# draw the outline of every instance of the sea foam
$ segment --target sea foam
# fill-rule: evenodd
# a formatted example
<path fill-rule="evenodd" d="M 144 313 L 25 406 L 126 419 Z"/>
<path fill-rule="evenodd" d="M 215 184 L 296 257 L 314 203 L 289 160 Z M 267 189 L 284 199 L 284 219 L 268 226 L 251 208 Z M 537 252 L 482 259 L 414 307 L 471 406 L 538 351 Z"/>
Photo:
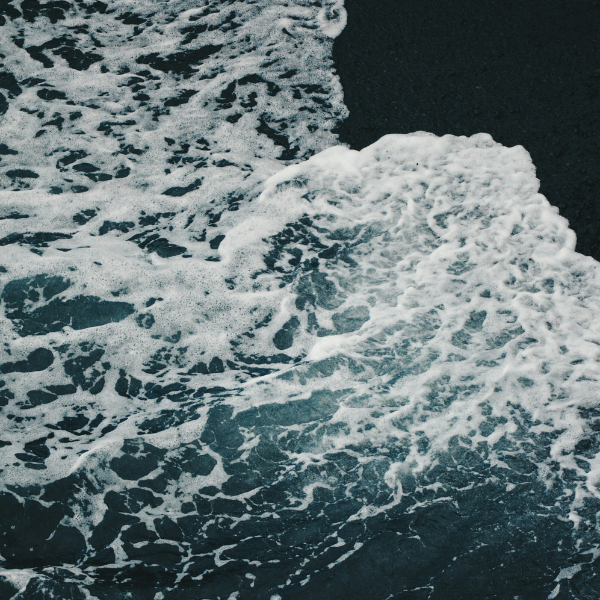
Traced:
<path fill-rule="evenodd" d="M 539 192 L 534 166 L 523 147 L 505 148 L 487 136 L 388 135 L 360 152 L 336 145 L 335 125 L 347 114 L 330 60 L 331 40 L 342 30 L 346 16 L 339 2 L 204 3 L 191 9 L 189 2 L 60 3 L 32 14 L 25 4 L 4 23 L 3 130 L 0 225 L 3 340 L 0 397 L 2 571 L 22 597 L 107 597 L 149 589 L 156 598 L 180 598 L 181 589 L 207 598 L 282 597 L 323 589 L 322 574 L 349 564 L 377 537 L 377 523 L 394 523 L 433 506 L 459 505 L 466 491 L 492 489 L 514 521 L 524 504 L 539 535 L 538 519 L 569 526 L 573 551 L 567 558 L 553 556 L 549 589 L 560 588 L 563 572 L 593 549 L 599 478 L 596 432 L 600 344 L 598 263 L 575 252 L 575 235 Z"/>

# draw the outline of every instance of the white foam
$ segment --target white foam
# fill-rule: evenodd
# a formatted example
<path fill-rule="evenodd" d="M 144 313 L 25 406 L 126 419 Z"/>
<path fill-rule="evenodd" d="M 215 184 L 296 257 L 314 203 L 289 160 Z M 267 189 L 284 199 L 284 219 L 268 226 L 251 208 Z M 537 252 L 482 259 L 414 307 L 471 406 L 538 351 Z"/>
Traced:
<path fill-rule="evenodd" d="M 553 442 L 551 458 L 571 468 L 573 447 L 588 429 L 579 409 L 593 405 L 597 384 L 600 334 L 596 320 L 598 276 L 597 263 L 573 252 L 573 235 L 564 221 L 538 192 L 533 166 L 523 148 L 506 149 L 483 134 L 468 139 L 419 135 L 388 136 L 359 153 L 338 146 L 284 171 L 268 182 L 259 202 L 237 213 L 238 222 L 222 253 L 230 259 L 210 266 L 210 289 L 214 289 L 220 279 L 236 277 L 237 286 L 214 304 L 202 302 L 202 312 L 210 316 L 210 344 L 225 353 L 226 341 L 249 325 L 248 314 L 260 310 L 274 314 L 271 324 L 259 331 L 249 347 L 266 353 L 277 330 L 294 313 L 302 324 L 290 354 L 307 358 L 289 371 L 284 381 L 270 377 L 244 388 L 241 398 L 228 400 L 241 408 L 287 399 L 319 388 L 352 390 L 333 419 L 343 421 L 350 433 L 313 439 L 312 455 L 369 441 L 384 446 L 395 440 L 412 448 L 401 468 L 425 469 L 454 436 L 493 444 L 504 435 L 526 437 L 544 431 L 562 432 Z M 354 264 L 323 260 L 319 268 L 341 293 L 333 309 L 317 305 L 313 311 L 319 324 L 355 305 L 368 306 L 370 318 L 356 331 L 323 337 L 305 331 L 307 314 L 294 308 L 304 275 L 298 270 L 289 286 L 277 288 L 278 273 L 251 274 L 271 246 L 267 237 L 303 213 L 321 227 L 321 240 L 330 243 L 346 234 Z M 198 292 L 194 276 L 172 268 L 165 272 L 165 288 L 176 289 L 179 299 Z M 173 309 L 172 322 L 185 322 L 190 331 L 185 342 L 207 343 L 201 331 L 193 332 L 197 307 L 184 315 L 180 304 Z M 311 375 L 312 364 L 334 356 L 342 359 L 331 376 Z M 521 407 L 537 425 L 524 434 L 515 407 Z M 505 422 L 484 435 L 481 428 L 490 415 Z M 417 440 L 424 435 L 431 442 L 425 455 L 418 450 Z M 154 409 L 145 404 L 142 416 L 131 416 L 137 424 Z M 303 186 L 282 188 L 281 182 L 301 180 Z M 355 374 L 346 366 L 348 358 L 361 367 Z M 234 315 L 218 316 L 225 302 Z M 595 470 L 586 475 L 595 494 Z M 114 402 L 114 394 L 108 389 L 105 403 Z M 217 380 L 234 383 L 227 372 Z M 545 282 L 552 277 L 555 283 L 552 292 Z"/>
<path fill-rule="evenodd" d="M 506 490 L 513 491 L 511 457 L 529 461 L 549 487 L 571 470 L 577 477 L 564 479 L 564 494 L 570 498 L 569 518 L 579 524 L 579 510 L 588 498 L 600 495 L 600 458 L 581 455 L 577 443 L 590 435 L 600 376 L 599 271 L 596 261 L 575 253 L 575 234 L 539 192 L 533 164 L 525 148 L 505 148 L 483 133 L 468 138 L 418 133 L 386 136 L 360 153 L 335 144 L 334 126 L 347 114 L 330 56 L 332 40 L 345 25 L 345 13 L 340 1 L 238 3 L 233 29 L 224 8 L 211 12 L 208 1 L 191 10 L 180 0 L 156 13 L 154 3 L 118 0 L 111 11 L 88 20 L 80 7 L 69 9 L 65 22 L 23 23 L 24 48 L 11 42 L 20 27 L 10 21 L 0 45 L 7 69 L 18 77 L 42 77 L 12 100 L 1 125 L 14 154 L 2 155 L 0 216 L 29 215 L 1 220 L 3 284 L 45 275 L 70 284 L 50 298 L 31 292 L 21 307 L 25 312 L 91 296 L 132 306 L 132 314 L 117 321 L 80 329 L 74 320 L 28 334 L 5 301 L 0 317 L 4 337 L 0 365 L 24 360 L 39 347 L 51 349 L 55 362 L 39 372 L 7 368 L 2 378 L 11 394 L 2 410 L 2 485 L 46 484 L 68 475 L 86 475 L 71 520 L 88 536 L 105 515 L 107 490 L 124 493 L 131 484 L 109 465 L 124 454 L 123 443 L 150 443 L 162 456 L 150 478 L 189 446 L 216 461 L 209 474 L 187 472 L 167 481 L 160 507 L 145 507 L 135 514 L 150 527 L 158 515 L 184 516 L 183 505 L 210 486 L 209 498 L 245 501 L 284 481 L 287 497 L 231 519 L 231 531 L 252 518 L 282 519 L 311 509 L 320 493 L 340 491 L 356 502 L 346 521 L 369 519 L 396 506 L 411 493 L 407 480 L 434 470 L 454 443 L 485 455 L 489 465 L 507 472 Z M 86 24 L 91 35 L 77 37 L 77 47 L 88 52 L 93 37 L 102 60 L 75 74 L 59 56 L 46 52 L 56 65 L 46 69 L 25 50 Z M 267 438 L 286 463 L 248 491 L 226 494 L 232 450 L 243 467 Z M 190 70 L 177 73 L 154 61 L 211 44 L 222 47 Z M 74 381 L 78 389 L 31 408 L 27 394 Z M 347 479 L 327 470 L 337 451 L 357 462 Z M 43 438 L 50 455 L 43 462 L 23 455 L 27 443 Z M 115 178 L 94 183 L 71 165 L 92 164 Z M 128 11 L 152 20 L 138 36 L 119 16 Z M 140 71 L 148 100 L 135 100 L 129 79 Z M 68 361 L 83 360 L 95 351 L 103 354 L 75 377 Z M 445 483 L 431 480 L 421 487 L 447 501 Z M 235 429 L 231 440 L 206 441 L 221 425 Z M 114 542 L 117 568 L 129 560 L 120 540 Z M 9 177 L 13 169 L 34 169 L 38 178 Z M 40 99 L 42 90 L 64 90 L 66 98 Z M 45 244 L 26 237 L 43 233 L 61 234 Z M 162 254 L 149 245 L 158 238 L 175 252 Z M 228 563 L 225 544 L 215 552 L 217 566 Z M 166 105 L 187 90 L 194 92 L 187 103 Z M 337 565 L 361 547 L 359 542 L 328 565 Z M 56 113 L 63 116 L 62 127 L 42 124 Z M 65 421 L 83 418 L 87 425 L 70 431 Z M 49 116 L 37 117 L 28 107 L 42 104 Z M 201 37 L 186 39 L 196 25 L 207 26 Z M 83 151 L 73 163 L 64 162 L 71 151 Z M 131 169 L 129 177 L 115 177 L 124 165 Z M 70 188 L 85 183 L 91 188 L 85 193 Z"/>

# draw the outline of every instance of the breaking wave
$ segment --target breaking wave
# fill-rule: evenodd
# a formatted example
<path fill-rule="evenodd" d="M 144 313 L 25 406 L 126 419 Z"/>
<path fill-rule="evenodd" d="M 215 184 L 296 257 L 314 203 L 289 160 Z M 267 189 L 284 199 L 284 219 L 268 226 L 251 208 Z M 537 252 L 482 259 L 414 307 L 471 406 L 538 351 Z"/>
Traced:
<path fill-rule="evenodd" d="M 345 11 L 339 2 L 157 2 L 12 1 L 1 12 L 3 61 L 0 226 L 3 346 L 0 367 L 0 473 L 0 594 L 7 598 L 155 598 L 466 598 L 495 588 L 498 597 L 593 598 L 597 550 L 600 321 L 600 275 L 597 262 L 574 252 L 575 235 L 539 192 L 534 166 L 523 147 L 505 148 L 487 136 L 388 135 L 360 152 L 336 145 L 335 127 L 347 114 L 330 56 L 333 39 L 344 28 Z M 359 593 L 375 567 L 386 574 Z"/>

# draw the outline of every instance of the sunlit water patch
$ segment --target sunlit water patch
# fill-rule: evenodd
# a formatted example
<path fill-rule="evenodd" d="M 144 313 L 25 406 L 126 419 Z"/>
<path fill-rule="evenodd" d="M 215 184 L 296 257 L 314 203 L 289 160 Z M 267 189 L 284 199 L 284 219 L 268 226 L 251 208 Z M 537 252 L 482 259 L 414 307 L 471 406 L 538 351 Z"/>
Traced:
<path fill-rule="evenodd" d="M 520 147 L 504 148 L 484 133 L 467 139 L 426 134 L 388 135 L 361 153 L 337 146 L 333 128 L 346 113 L 328 53 L 345 20 L 342 7 L 333 3 L 154 3 L 10 5 L 5 11 L 3 109 L 1 259 L 1 386 L 0 596 L 9 598 L 190 599 L 269 598 L 595 598 L 598 495 L 599 270 L 596 262 L 574 252 L 575 234 L 541 194 L 528 153 Z"/>

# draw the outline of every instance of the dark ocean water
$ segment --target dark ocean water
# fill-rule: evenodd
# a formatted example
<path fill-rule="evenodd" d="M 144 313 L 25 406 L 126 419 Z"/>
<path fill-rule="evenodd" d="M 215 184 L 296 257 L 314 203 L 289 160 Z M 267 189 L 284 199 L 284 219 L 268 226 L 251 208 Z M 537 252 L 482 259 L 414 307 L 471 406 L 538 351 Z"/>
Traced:
<path fill-rule="evenodd" d="M 347 23 L 341 2 L 122 0 L 112 2 L 12 0 L 0 6 L 0 331 L 0 600 L 436 599 L 596 599 L 600 594 L 595 568 L 599 550 L 599 480 L 600 271 L 596 260 L 575 252 L 575 233 L 542 194 L 528 150 L 504 146 L 484 132 L 466 138 L 420 132 L 385 136 L 360 152 L 339 144 L 337 133 L 349 115 L 331 57 L 333 42 Z"/>

